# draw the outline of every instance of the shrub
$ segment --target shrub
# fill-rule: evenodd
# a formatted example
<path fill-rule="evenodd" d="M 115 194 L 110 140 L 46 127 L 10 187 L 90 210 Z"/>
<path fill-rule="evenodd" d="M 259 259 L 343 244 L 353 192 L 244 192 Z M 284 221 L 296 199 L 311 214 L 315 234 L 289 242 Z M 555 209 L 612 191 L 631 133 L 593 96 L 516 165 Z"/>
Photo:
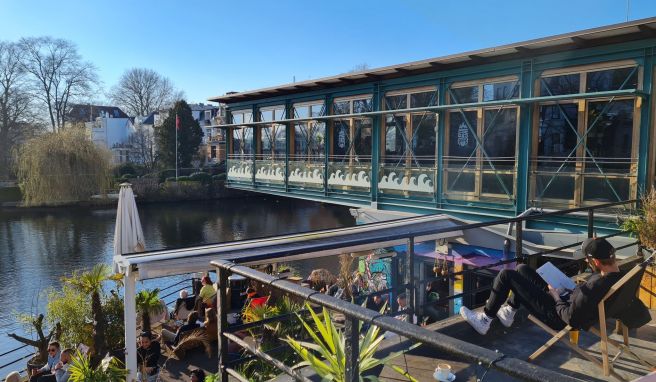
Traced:
<path fill-rule="evenodd" d="M 88 345 L 93 344 L 93 328 L 90 323 L 91 319 L 91 302 L 86 295 L 65 283 L 60 290 L 50 289 L 47 293 L 47 312 L 46 316 L 49 323 L 53 325 L 58 322 L 62 324 L 62 333 L 60 341 L 65 347 L 74 347 L 81 343 Z"/>
<path fill-rule="evenodd" d="M 128 174 L 123 174 L 120 179 L 123 181 L 128 181 L 128 180 L 133 178 L 136 177 L 132 174 L 126 173 Z"/>
<path fill-rule="evenodd" d="M 210 183 L 212 179 L 211 175 L 205 172 L 194 172 L 189 178 L 193 181 L 199 181 L 204 184 Z"/>
<path fill-rule="evenodd" d="M 175 182 L 176 180 L 176 178 L 174 177 L 168 177 L 164 180 L 167 182 Z"/>
<path fill-rule="evenodd" d="M 118 177 L 121 177 L 128 174 L 133 175 L 133 176 L 137 174 L 137 171 L 135 167 L 132 163 L 125 163 L 120 165 L 115 168 L 115 172 Z"/>
<path fill-rule="evenodd" d="M 216 175 L 212 176 L 212 179 L 216 181 L 225 181 L 226 179 L 226 174 L 224 173 L 223 173 Z"/>
<path fill-rule="evenodd" d="M 107 188 L 110 182 L 110 170 L 111 152 L 95 145 L 85 132 L 78 129 L 66 129 L 60 132 L 44 134 L 29 140 L 22 146 L 18 154 L 17 173 L 25 204 L 30 205 L 87 200 L 93 195 Z"/>
<path fill-rule="evenodd" d="M 179 176 L 178 179 L 179 182 L 190 181 L 191 181 L 191 178 L 188 176 Z"/>
<path fill-rule="evenodd" d="M 170 178 L 175 178 L 176 173 L 175 169 L 166 169 L 159 172 L 159 182 L 162 183 Z"/>

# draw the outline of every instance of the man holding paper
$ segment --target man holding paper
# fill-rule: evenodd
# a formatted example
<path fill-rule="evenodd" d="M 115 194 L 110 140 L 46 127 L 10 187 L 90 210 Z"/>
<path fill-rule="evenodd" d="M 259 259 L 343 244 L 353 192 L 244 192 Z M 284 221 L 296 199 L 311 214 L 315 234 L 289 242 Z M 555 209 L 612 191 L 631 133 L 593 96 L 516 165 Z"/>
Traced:
<path fill-rule="evenodd" d="M 476 331 L 483 335 L 487 333 L 494 318 L 498 317 L 505 327 L 511 327 L 518 307 L 523 306 L 532 314 L 555 330 L 560 330 L 568 324 L 574 328 L 586 330 L 598 321 L 596 306 L 611 287 L 622 275 L 615 259 L 615 249 L 604 238 L 591 238 L 582 243 L 582 251 L 587 261 L 599 271 L 594 274 L 583 284 L 577 286 L 549 262 L 536 271 L 525 265 L 520 265 L 514 270 L 503 269 L 494 279 L 491 293 L 483 312 L 475 312 L 465 307 L 460 308 L 460 314 Z M 510 290 L 513 292 L 509 299 Z"/>

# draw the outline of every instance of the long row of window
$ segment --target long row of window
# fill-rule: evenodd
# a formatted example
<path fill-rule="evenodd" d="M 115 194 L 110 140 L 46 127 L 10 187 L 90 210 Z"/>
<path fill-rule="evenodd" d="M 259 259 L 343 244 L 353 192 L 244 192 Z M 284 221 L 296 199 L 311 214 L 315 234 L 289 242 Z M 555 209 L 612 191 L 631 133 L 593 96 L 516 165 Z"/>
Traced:
<path fill-rule="evenodd" d="M 379 191 L 390 195 L 427 194 L 436 191 L 438 145 L 444 148 L 442 196 L 449 200 L 484 200 L 513 203 L 515 198 L 519 116 L 519 106 L 480 106 L 486 102 L 519 98 L 519 78 L 508 77 L 456 83 L 448 87 L 445 99 L 450 104 L 464 105 L 441 114 L 426 111 L 410 112 L 406 109 L 438 105 L 438 92 L 436 87 L 418 88 L 384 93 L 381 108 L 391 112 L 381 117 L 380 148 Z M 612 66 L 582 68 L 545 72 L 535 85 L 535 93 L 546 99 L 535 106 L 532 139 L 530 177 L 531 200 L 534 205 L 571 205 L 627 199 L 636 195 L 637 145 L 636 99 L 629 96 L 550 101 L 548 97 L 553 96 L 639 88 L 639 68 L 633 63 L 623 63 Z M 232 128 L 231 158 L 265 161 L 284 161 L 288 134 L 291 161 L 302 163 L 324 163 L 326 153 L 332 169 L 349 179 L 355 172 L 370 171 L 373 135 L 372 118 L 356 115 L 374 110 L 371 94 L 335 99 L 330 107 L 331 115 L 346 115 L 328 122 L 315 120 L 294 123 L 292 132 L 287 134 L 285 125 L 275 121 L 286 119 L 285 107 L 281 106 L 260 109 L 258 120 L 272 123 L 260 128 Z M 327 114 L 323 101 L 292 105 L 293 118 L 310 118 Z M 252 122 L 253 116 L 250 111 L 232 111 L 233 124 Z M 438 117 L 445 118 L 444 142 L 438 142 Z M 358 182 L 350 181 L 345 183 L 333 182 L 338 189 L 358 189 Z M 323 183 L 314 179 L 315 186 Z"/>

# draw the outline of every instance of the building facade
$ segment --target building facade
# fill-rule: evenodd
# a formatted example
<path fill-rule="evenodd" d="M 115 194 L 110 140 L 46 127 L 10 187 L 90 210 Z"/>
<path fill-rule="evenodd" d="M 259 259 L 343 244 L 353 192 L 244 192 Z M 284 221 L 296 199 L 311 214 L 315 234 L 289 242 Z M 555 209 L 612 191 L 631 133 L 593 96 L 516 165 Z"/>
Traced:
<path fill-rule="evenodd" d="M 531 207 L 562 209 L 637 198 L 654 183 L 654 100 L 651 96 L 654 83 L 654 55 L 656 47 L 656 17 L 471 52 L 211 98 L 227 105 L 229 122 L 218 126 L 227 132 L 227 183 L 230 187 L 355 206 L 423 212 L 452 211 L 479 218 L 515 215 Z"/>

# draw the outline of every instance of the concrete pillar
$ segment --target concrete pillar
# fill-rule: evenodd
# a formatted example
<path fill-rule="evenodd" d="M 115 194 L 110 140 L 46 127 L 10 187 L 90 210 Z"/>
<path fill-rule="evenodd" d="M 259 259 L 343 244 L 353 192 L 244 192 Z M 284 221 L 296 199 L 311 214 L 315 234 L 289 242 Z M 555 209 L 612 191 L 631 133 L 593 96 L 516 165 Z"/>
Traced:
<path fill-rule="evenodd" d="M 127 381 L 136 381 L 137 365 L 137 355 L 136 300 L 136 273 L 128 268 L 125 273 L 124 280 L 124 312 L 125 334 L 125 343 L 126 349 L 125 351 L 126 367 L 129 371 Z"/>

